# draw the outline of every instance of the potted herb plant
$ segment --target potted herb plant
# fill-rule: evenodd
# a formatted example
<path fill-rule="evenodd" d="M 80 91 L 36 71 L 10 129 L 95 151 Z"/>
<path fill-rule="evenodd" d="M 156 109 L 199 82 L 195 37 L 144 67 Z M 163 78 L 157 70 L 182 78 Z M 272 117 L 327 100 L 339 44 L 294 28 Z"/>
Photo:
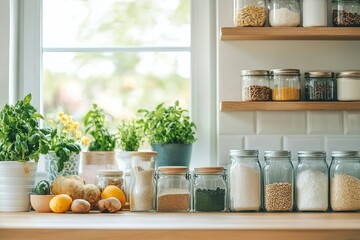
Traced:
<path fill-rule="evenodd" d="M 95 179 L 97 170 L 116 169 L 118 168 L 116 161 L 115 153 L 116 139 L 115 134 L 110 133 L 107 127 L 107 123 L 105 120 L 105 113 L 103 109 L 98 108 L 96 104 L 93 104 L 93 108 L 86 114 L 84 120 L 85 130 L 85 134 L 90 134 L 92 138 L 90 141 L 87 152 L 82 152 L 82 156 L 81 167 L 82 171 L 81 175 L 84 179 L 86 183 L 95 183 Z"/>
<path fill-rule="evenodd" d="M 33 188 L 38 161 L 40 153 L 47 153 L 47 138 L 48 130 L 40 128 L 39 121 L 43 116 L 37 112 L 36 108 L 31 103 L 32 96 L 29 93 L 23 100 L 19 100 L 15 105 L 6 104 L 0 113 L 0 193 L 0 211 L 28 211 L 30 206 L 30 194 Z"/>
<path fill-rule="evenodd" d="M 157 151 L 156 167 L 163 166 L 185 166 L 189 167 L 191 158 L 192 143 L 196 141 L 195 134 L 196 127 L 195 123 L 191 121 L 186 109 L 182 109 L 179 105 L 179 101 L 176 101 L 173 106 L 165 107 L 164 103 L 160 104 L 152 111 L 142 109 L 138 111 L 144 115 L 143 118 L 138 121 L 143 127 L 145 136 L 147 137 L 153 151 Z"/>
<path fill-rule="evenodd" d="M 81 149 L 81 145 L 87 143 L 86 137 L 82 139 L 81 138 L 82 135 L 79 129 L 80 125 L 79 122 L 75 122 L 70 115 L 66 114 L 60 111 L 57 115 L 57 119 L 53 120 L 52 118 L 49 122 L 48 121 L 50 130 L 48 145 L 48 153 L 44 156 L 45 162 L 45 168 L 48 175 L 48 180 L 53 181 L 57 176 L 78 175 L 79 171 L 80 153 Z"/>

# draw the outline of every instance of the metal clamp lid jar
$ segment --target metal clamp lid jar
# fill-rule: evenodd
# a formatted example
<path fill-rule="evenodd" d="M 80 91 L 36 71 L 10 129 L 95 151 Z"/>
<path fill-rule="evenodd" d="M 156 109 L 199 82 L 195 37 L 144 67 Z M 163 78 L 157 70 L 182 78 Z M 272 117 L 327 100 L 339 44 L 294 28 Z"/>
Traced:
<path fill-rule="evenodd" d="M 234 24 L 237 27 L 261 27 L 265 25 L 266 19 L 266 10 L 265 6 L 266 6 L 265 0 L 233 0 L 234 10 L 233 16 Z"/>
<path fill-rule="evenodd" d="M 333 211 L 360 211 L 360 152 L 356 151 L 332 151 L 332 162 L 330 168 L 330 201 L 331 207 Z"/>
<path fill-rule="evenodd" d="M 205 212 L 219 212 L 227 210 L 227 202 L 226 204 L 227 194 L 226 171 L 223 167 L 203 167 L 201 168 L 195 168 L 193 175 L 193 203 L 194 211 Z"/>
<path fill-rule="evenodd" d="M 300 76 L 300 70 L 296 69 L 272 69 L 271 72 L 272 97 L 272 101 L 299 101 L 301 97 Z"/>
<path fill-rule="evenodd" d="M 271 91 L 269 77 L 269 71 L 263 70 L 242 70 L 241 72 L 242 84 L 242 101 L 270 101 L 271 99 Z"/>
<path fill-rule="evenodd" d="M 183 166 L 163 166 L 158 168 L 156 175 L 157 183 L 157 211 L 181 212 L 185 212 L 190 210 L 190 175 L 187 167 Z"/>
<path fill-rule="evenodd" d="M 231 163 L 229 169 L 229 187 L 230 209 L 232 211 L 259 211 L 261 207 L 261 169 L 258 158 L 258 150 L 230 150 L 230 155 Z"/>
<path fill-rule="evenodd" d="M 332 11 L 333 9 L 332 19 L 333 25 L 336 27 L 359 27 L 360 25 L 360 1 L 358 0 L 332 0 Z"/>
<path fill-rule="evenodd" d="M 313 71 L 309 72 L 305 72 L 304 76 L 305 80 L 305 99 L 308 101 L 334 101 L 335 99 L 334 95 L 335 89 L 334 78 L 334 74 L 333 72 L 323 71 Z"/>
<path fill-rule="evenodd" d="M 270 26 L 275 27 L 296 27 L 300 25 L 300 18 L 301 14 L 300 5 L 300 1 L 298 0 L 269 0 L 269 9 L 270 7 L 269 16 L 269 22 Z"/>
<path fill-rule="evenodd" d="M 351 71 L 343 71 L 338 73 L 337 76 L 337 97 L 339 101 L 360 101 L 360 70 L 355 70 Z"/>
<path fill-rule="evenodd" d="M 293 207 L 293 181 L 294 183 L 293 174 L 293 167 L 291 161 L 291 153 L 288 151 L 265 151 L 265 159 L 266 161 L 264 169 L 264 184 L 265 206 L 265 211 L 292 211 Z"/>
<path fill-rule="evenodd" d="M 328 181 L 328 166 L 326 162 L 326 153 L 322 151 L 298 151 L 298 164 L 296 170 L 296 203 L 298 211 L 326 211 L 328 208 L 328 190 L 329 186 Z"/>

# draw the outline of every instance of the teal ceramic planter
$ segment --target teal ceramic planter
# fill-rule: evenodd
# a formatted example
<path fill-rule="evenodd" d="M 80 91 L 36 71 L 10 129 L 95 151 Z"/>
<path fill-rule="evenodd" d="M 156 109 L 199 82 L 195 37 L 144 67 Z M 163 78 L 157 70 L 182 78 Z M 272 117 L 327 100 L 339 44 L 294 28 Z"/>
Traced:
<path fill-rule="evenodd" d="M 189 167 L 191 158 L 192 146 L 192 144 L 152 144 L 151 146 L 153 151 L 157 151 L 157 155 L 155 163 L 156 168 L 160 167 L 161 166 L 184 166 Z"/>

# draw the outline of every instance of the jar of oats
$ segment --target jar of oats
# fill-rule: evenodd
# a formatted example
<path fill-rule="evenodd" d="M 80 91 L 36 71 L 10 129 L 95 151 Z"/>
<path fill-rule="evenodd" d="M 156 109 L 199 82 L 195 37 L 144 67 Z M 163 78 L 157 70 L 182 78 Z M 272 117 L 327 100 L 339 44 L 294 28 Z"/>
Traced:
<path fill-rule="evenodd" d="M 266 19 L 266 9 L 265 0 L 234 0 L 234 15 L 233 13 L 234 21 L 234 25 L 237 27 L 262 27 L 265 25 Z"/>
<path fill-rule="evenodd" d="M 242 101 L 270 101 L 271 99 L 271 92 L 269 76 L 269 71 L 263 70 L 242 70 L 241 72 L 242 84 Z"/>

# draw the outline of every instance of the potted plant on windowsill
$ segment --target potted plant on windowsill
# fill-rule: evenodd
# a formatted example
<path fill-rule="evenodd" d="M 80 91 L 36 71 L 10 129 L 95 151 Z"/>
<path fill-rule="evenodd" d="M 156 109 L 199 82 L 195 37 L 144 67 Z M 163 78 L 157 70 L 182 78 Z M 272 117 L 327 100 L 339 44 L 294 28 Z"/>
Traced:
<path fill-rule="evenodd" d="M 48 130 L 40 128 L 39 121 L 43 116 L 37 112 L 35 108 L 31 103 L 32 96 L 29 93 L 23 100 L 19 100 L 15 105 L 10 105 L 6 104 L 0 113 L 0 202 L 0 211 L 29 211 L 30 203 L 30 194 L 33 188 L 39 155 L 47 151 L 47 138 Z"/>
<path fill-rule="evenodd" d="M 163 166 L 185 166 L 189 167 L 191 158 L 192 143 L 196 141 L 195 135 L 196 125 L 191 121 L 189 116 L 187 115 L 188 111 L 179 107 L 179 101 L 176 101 L 173 106 L 165 107 L 164 103 L 160 104 L 152 111 L 142 109 L 138 111 L 144 114 L 143 118 L 138 121 L 143 127 L 145 136 L 147 137 L 153 151 L 157 151 L 156 167 Z"/>
<path fill-rule="evenodd" d="M 53 181 L 57 176 L 78 175 L 79 171 L 80 153 L 82 144 L 86 145 L 89 141 L 85 137 L 81 139 L 81 131 L 79 130 L 80 124 L 74 121 L 71 116 L 60 111 L 57 115 L 57 119 L 54 120 L 52 119 L 48 121 L 50 132 L 49 140 L 48 145 L 48 153 L 44 156 L 45 162 L 45 168 L 48 175 L 48 180 Z"/>
<path fill-rule="evenodd" d="M 118 169 L 115 152 L 116 139 L 115 134 L 110 133 L 107 127 L 107 123 L 105 120 L 105 113 L 103 109 L 98 108 L 96 104 L 93 104 L 93 108 L 86 114 L 84 120 L 85 130 L 85 134 L 89 134 L 93 137 L 89 144 L 87 151 L 82 151 L 81 171 L 81 175 L 84 179 L 86 183 L 90 183 L 94 184 L 97 171 L 100 170 L 105 170 Z"/>

